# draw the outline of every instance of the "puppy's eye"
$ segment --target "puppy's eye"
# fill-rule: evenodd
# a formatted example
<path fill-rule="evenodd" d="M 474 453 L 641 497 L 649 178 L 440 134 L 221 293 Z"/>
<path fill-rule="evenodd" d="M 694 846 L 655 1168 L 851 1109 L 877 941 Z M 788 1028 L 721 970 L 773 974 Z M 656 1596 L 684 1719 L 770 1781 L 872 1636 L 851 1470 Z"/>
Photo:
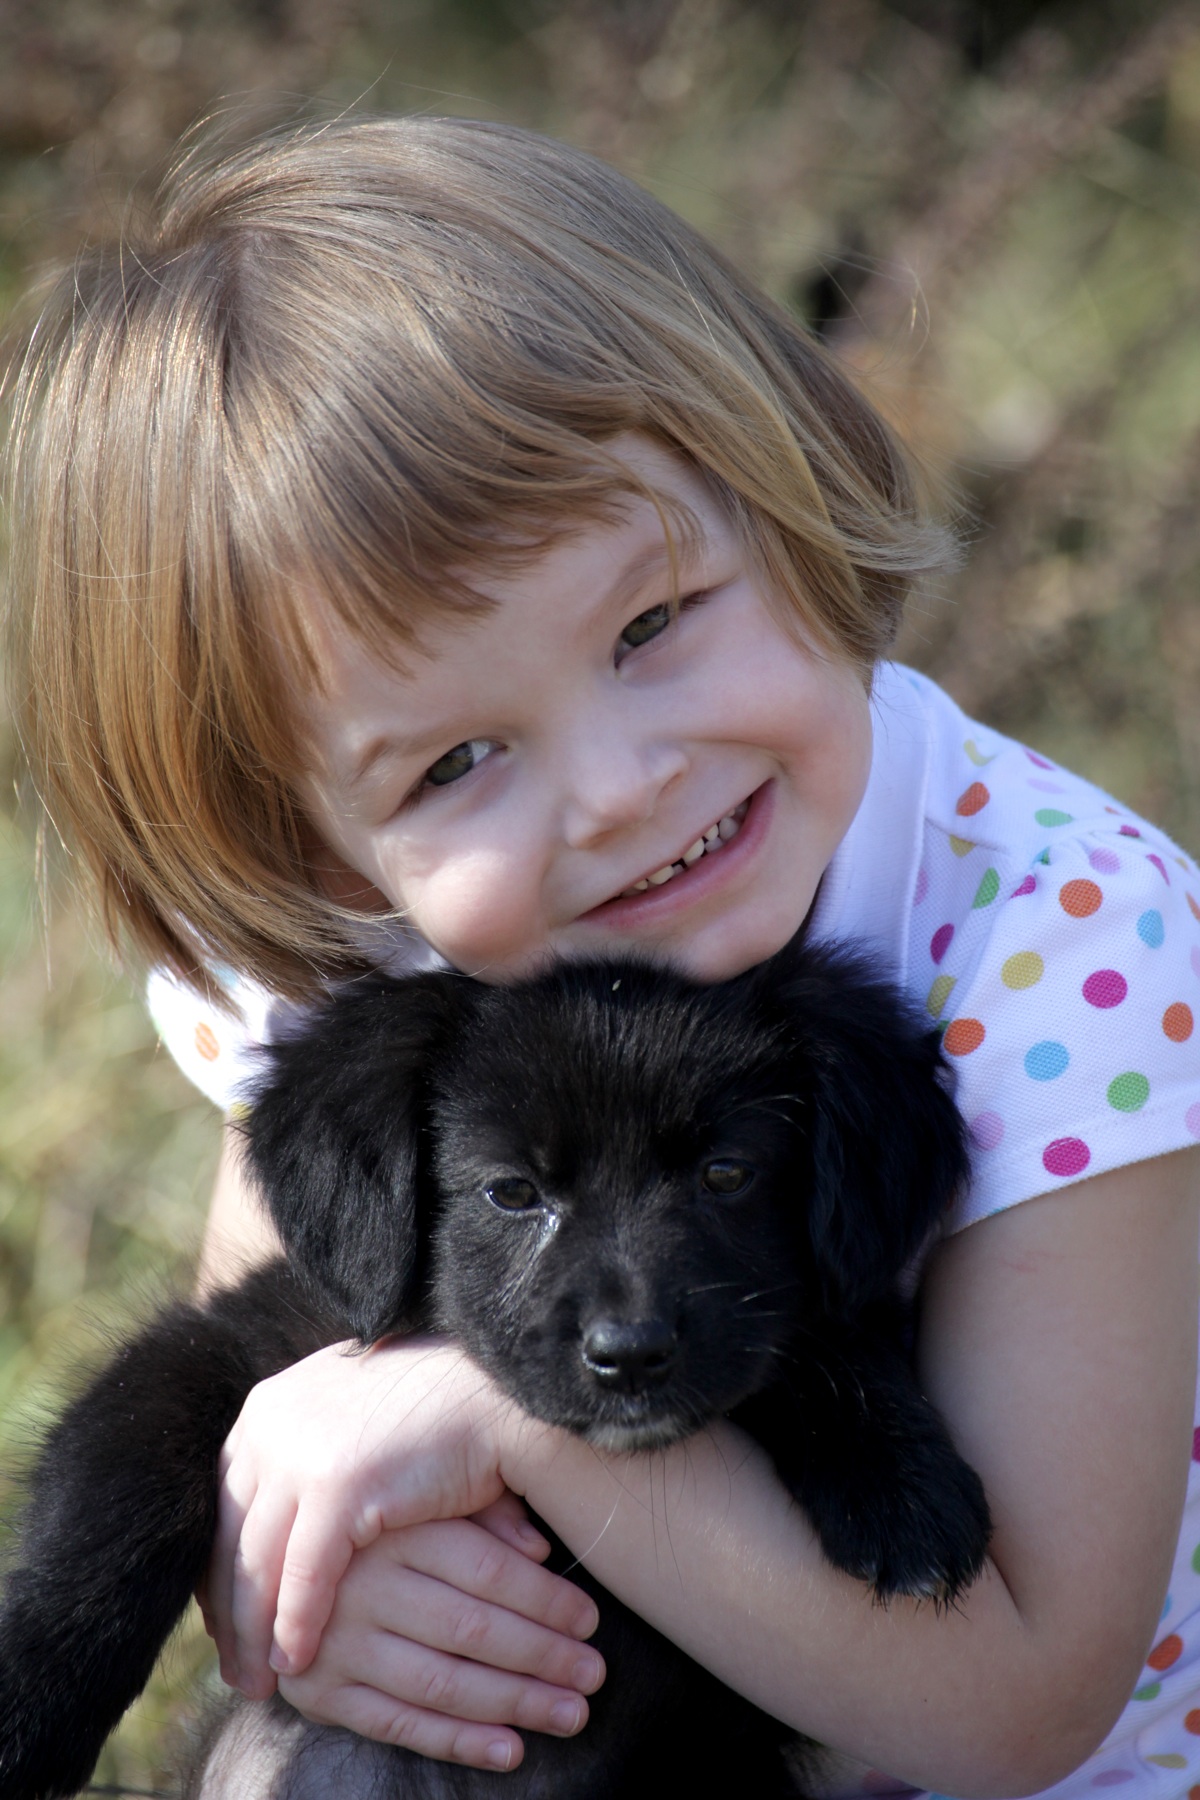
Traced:
<path fill-rule="evenodd" d="M 496 1180 L 485 1191 L 485 1196 L 494 1206 L 507 1211 L 521 1211 L 537 1206 L 540 1202 L 540 1196 L 534 1184 L 526 1179 L 513 1177 Z"/>
<path fill-rule="evenodd" d="M 754 1180 L 754 1170 L 747 1164 L 731 1159 L 714 1159 L 703 1166 L 701 1173 L 702 1184 L 709 1192 L 723 1196 L 737 1195 L 746 1191 Z"/>

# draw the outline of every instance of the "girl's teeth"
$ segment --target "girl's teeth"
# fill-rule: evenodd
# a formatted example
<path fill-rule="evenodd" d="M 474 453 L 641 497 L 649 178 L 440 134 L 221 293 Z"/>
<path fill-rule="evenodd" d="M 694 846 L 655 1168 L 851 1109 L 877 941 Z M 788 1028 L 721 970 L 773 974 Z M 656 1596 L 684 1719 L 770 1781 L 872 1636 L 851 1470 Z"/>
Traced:
<path fill-rule="evenodd" d="M 684 853 L 680 861 L 667 865 L 635 884 L 625 892 L 629 894 L 645 892 L 649 887 L 663 885 L 707 852 L 711 853 L 736 836 L 747 811 L 748 802 L 744 802 L 702 834 Z"/>

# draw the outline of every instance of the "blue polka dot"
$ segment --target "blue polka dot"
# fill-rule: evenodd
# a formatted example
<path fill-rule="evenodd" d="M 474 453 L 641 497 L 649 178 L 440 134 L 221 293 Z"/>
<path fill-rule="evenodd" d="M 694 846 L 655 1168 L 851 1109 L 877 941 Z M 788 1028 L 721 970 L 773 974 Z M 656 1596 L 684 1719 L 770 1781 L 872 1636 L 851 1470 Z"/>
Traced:
<path fill-rule="evenodd" d="M 1068 1067 L 1070 1057 L 1066 1046 L 1058 1041 L 1046 1040 L 1033 1045 L 1024 1057 L 1025 1072 L 1034 1080 L 1049 1081 L 1058 1078 Z"/>
<path fill-rule="evenodd" d="M 1160 1623 L 1165 1620 L 1172 1607 L 1172 1596 L 1168 1592 L 1160 1617 Z"/>
<path fill-rule="evenodd" d="M 1157 948 L 1164 942 L 1165 930 L 1161 913 L 1154 908 L 1144 912 L 1137 921 L 1137 931 L 1139 936 L 1148 947 Z"/>

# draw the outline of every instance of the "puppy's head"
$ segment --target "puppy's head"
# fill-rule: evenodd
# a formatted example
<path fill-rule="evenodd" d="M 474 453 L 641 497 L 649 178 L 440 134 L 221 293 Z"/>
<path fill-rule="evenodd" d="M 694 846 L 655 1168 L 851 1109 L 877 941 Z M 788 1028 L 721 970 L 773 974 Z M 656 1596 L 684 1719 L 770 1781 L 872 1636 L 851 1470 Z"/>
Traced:
<path fill-rule="evenodd" d="M 492 988 L 447 975 L 368 984 L 333 1004 L 300 1042 L 281 1046 L 249 1128 L 251 1155 L 289 1253 L 365 1338 L 422 1321 L 451 1332 L 526 1410 L 610 1446 L 637 1447 L 676 1438 L 761 1388 L 797 1333 L 853 1313 L 885 1290 L 927 1235 L 964 1173 L 960 1125 L 940 1080 L 936 1041 L 861 964 L 828 953 L 791 949 L 739 980 L 708 988 L 632 961 L 563 965 L 529 982 Z"/>

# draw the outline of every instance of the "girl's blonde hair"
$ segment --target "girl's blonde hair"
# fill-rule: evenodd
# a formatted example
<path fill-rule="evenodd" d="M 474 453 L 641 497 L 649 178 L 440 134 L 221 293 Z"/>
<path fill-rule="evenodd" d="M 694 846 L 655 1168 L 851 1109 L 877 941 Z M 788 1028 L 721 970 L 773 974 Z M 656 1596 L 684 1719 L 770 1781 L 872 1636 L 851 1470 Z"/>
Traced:
<path fill-rule="evenodd" d="M 471 573 L 533 552 L 585 518 L 607 516 L 639 483 L 604 447 L 618 432 L 640 432 L 690 459 L 726 507 L 767 582 L 817 644 L 868 669 L 892 641 L 910 582 L 945 559 L 945 538 L 918 505 L 910 466 L 889 430 L 804 328 L 754 289 L 678 218 L 611 168 L 572 148 L 518 129 L 460 119 L 359 119 L 289 131 L 219 160 L 184 159 L 144 233 L 81 255 L 40 319 L 14 387 L 11 668 L 19 728 L 50 819 L 92 873 L 109 933 L 196 984 L 220 961 L 296 998 L 364 960 L 353 916 L 324 897 L 299 789 L 306 756 L 288 696 L 317 679 L 298 595 L 316 588 L 360 637 L 394 657 L 438 611 L 479 608 Z"/>

